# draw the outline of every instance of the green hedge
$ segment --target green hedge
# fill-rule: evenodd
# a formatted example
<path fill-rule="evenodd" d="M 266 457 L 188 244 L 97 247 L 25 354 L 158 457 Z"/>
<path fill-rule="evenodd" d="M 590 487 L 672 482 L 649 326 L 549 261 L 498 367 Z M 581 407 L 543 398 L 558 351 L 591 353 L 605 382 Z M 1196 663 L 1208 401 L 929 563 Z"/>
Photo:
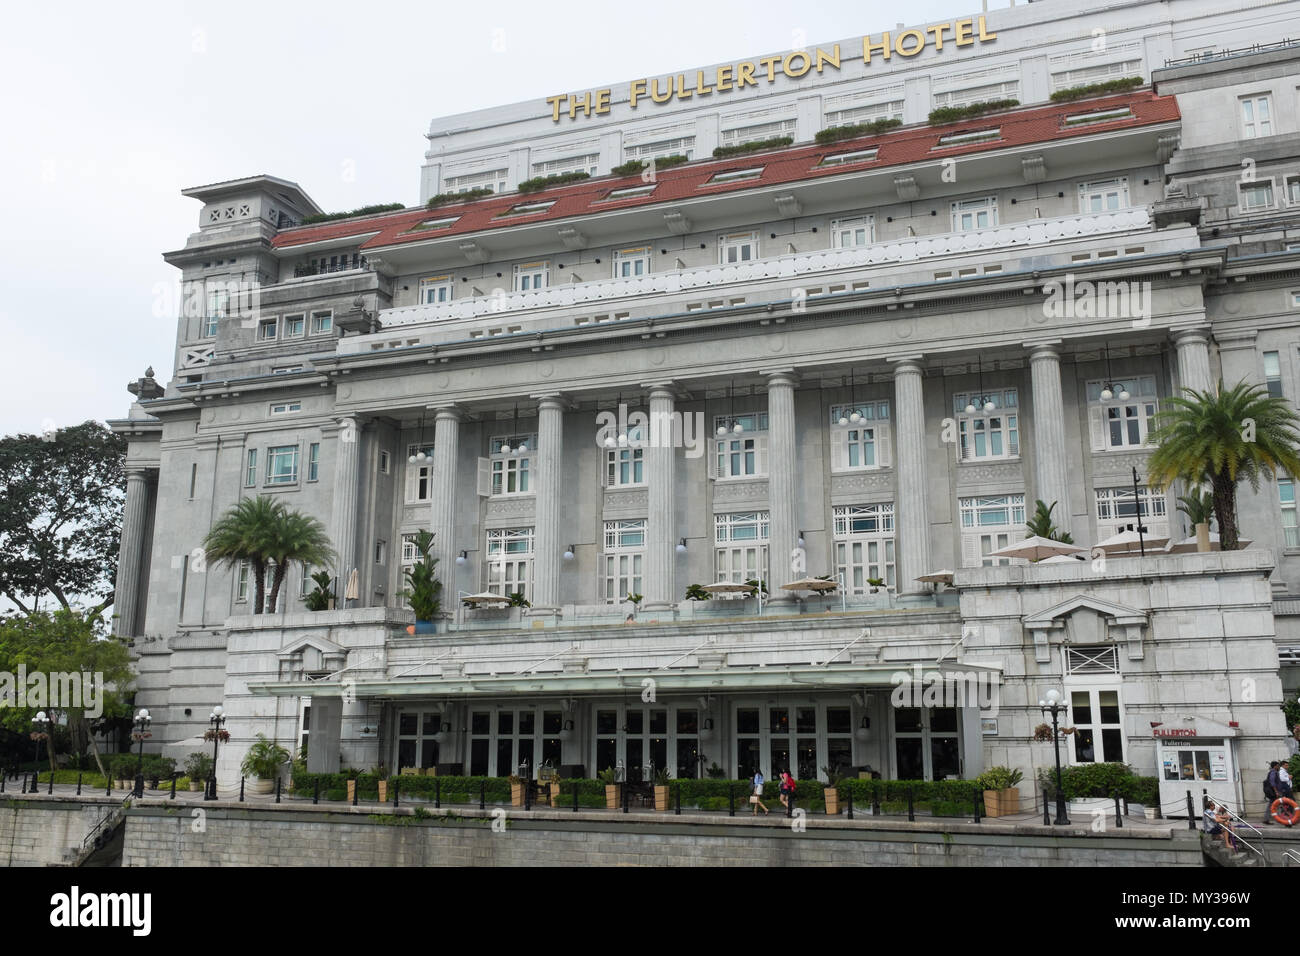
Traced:
<path fill-rule="evenodd" d="M 519 193 L 527 193 L 536 192 L 551 187 L 583 180 L 590 178 L 590 174 L 584 171 L 572 171 L 564 173 L 553 174 L 542 177 L 536 177 L 522 181 L 518 184 L 517 189 Z"/>
<path fill-rule="evenodd" d="M 399 202 L 394 203 L 367 205 L 350 211 L 316 214 L 307 216 L 302 219 L 302 224 L 307 225 L 344 219 L 359 216 L 376 214 L 404 209 L 406 204 Z"/>
<path fill-rule="evenodd" d="M 1130 77 L 1118 78 L 1101 82 L 1072 87 L 1056 91 L 1051 94 L 1050 99 L 1055 102 L 1062 102 L 1111 93 L 1123 92 L 1144 85 L 1144 79 L 1139 75 Z"/>
<path fill-rule="evenodd" d="M 897 118 L 883 118 L 872 121 L 857 124 L 834 126 L 828 127 L 819 131 L 815 136 L 815 142 L 820 145 L 825 145 L 844 140 L 879 134 L 902 124 L 902 120 Z"/>
<path fill-rule="evenodd" d="M 444 193 L 433 196 L 426 203 L 427 208 L 432 209 L 445 204 L 471 202 L 489 195 L 493 195 L 494 191 L 489 187 L 477 187 L 468 191 L 457 193 Z"/>
<path fill-rule="evenodd" d="M 931 125 L 942 125 L 1000 110 L 1011 108 L 1020 105 L 1020 100 L 1012 98 L 973 103 L 960 107 L 940 107 L 933 110 L 929 113 L 928 120 Z"/>
<path fill-rule="evenodd" d="M 712 151 L 713 158 L 723 158 L 792 145 L 794 141 L 792 137 L 783 136 L 761 140 L 751 141 L 730 146 L 719 146 Z"/>
<path fill-rule="evenodd" d="M 1061 788 L 1067 799 L 1111 797 L 1116 791 L 1126 800 L 1146 806 L 1155 806 L 1159 800 L 1159 779 L 1135 774 L 1127 764 L 1116 762 L 1073 765 L 1061 769 Z M 1047 767 L 1038 770 L 1038 792 L 1047 791 L 1049 799 L 1055 799 L 1057 791 L 1055 768 Z"/>
<path fill-rule="evenodd" d="M 649 160 L 634 159 L 611 168 L 611 174 L 618 176 L 625 176 L 637 174 L 649 166 Z M 673 154 L 668 156 L 655 158 L 653 161 L 657 172 L 666 169 L 689 162 L 688 156 L 680 154 Z"/>

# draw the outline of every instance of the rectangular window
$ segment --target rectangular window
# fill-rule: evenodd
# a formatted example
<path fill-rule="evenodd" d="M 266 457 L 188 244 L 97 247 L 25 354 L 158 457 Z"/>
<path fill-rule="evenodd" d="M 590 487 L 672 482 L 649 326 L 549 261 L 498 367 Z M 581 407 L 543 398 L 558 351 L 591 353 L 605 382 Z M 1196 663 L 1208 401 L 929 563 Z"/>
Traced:
<path fill-rule="evenodd" d="M 956 106 L 957 107 L 970 105 L 974 103 L 1019 98 L 1019 80 L 1008 80 L 992 83 L 934 93 L 934 107 Z"/>
<path fill-rule="evenodd" d="M 848 594 L 863 594 L 868 592 L 872 580 L 880 580 L 886 588 L 895 588 L 894 506 L 892 502 L 872 505 L 836 506 L 833 510 L 833 527 L 835 542 L 836 572 Z"/>
<path fill-rule="evenodd" d="M 286 338 L 299 337 L 304 336 L 305 326 L 305 314 L 284 315 L 284 334 Z"/>
<path fill-rule="evenodd" d="M 591 153 L 554 159 L 532 164 L 532 173 L 536 177 L 583 171 L 593 176 L 597 173 L 600 157 L 599 153 Z"/>
<path fill-rule="evenodd" d="M 308 472 L 307 481 L 317 481 L 319 477 L 320 443 L 309 443 Z"/>
<path fill-rule="evenodd" d="M 954 408 L 959 430 L 958 435 L 957 453 L 959 461 L 996 460 L 1019 457 L 1018 394 L 1016 389 L 1000 389 L 982 393 L 962 393 L 954 396 Z"/>
<path fill-rule="evenodd" d="M 1074 763 L 1124 762 L 1122 719 L 1118 690 L 1073 690 L 1070 694 L 1071 702 L 1069 719 L 1076 729 L 1072 737 Z"/>
<path fill-rule="evenodd" d="M 480 188 L 487 188 L 497 193 L 505 192 L 507 185 L 508 169 L 503 168 L 488 171 L 445 177 L 442 183 L 442 191 L 446 193 L 461 193 Z"/>
<path fill-rule="evenodd" d="M 765 167 L 757 167 L 739 170 L 732 170 L 716 173 L 702 185 L 712 185 L 732 183 L 759 179 Z"/>
<path fill-rule="evenodd" d="M 940 137 L 934 149 L 942 149 L 985 142 L 1000 140 L 1000 126 L 975 130 L 968 130 L 946 134 Z"/>
<path fill-rule="evenodd" d="M 1269 95 L 1259 95 L 1240 98 L 1243 138 L 1249 139 L 1272 135 L 1271 101 Z"/>
<path fill-rule="evenodd" d="M 904 100 L 900 98 L 866 103 L 859 102 L 854 105 L 844 105 L 852 103 L 852 99 L 841 97 L 827 99 L 827 105 L 840 108 L 828 109 L 824 114 L 825 126 L 851 125 L 870 122 L 880 119 L 896 118 L 901 120 L 903 115 Z M 878 91 L 877 96 L 881 93 L 888 95 L 887 91 Z M 901 93 L 901 86 L 896 90 Z"/>
<path fill-rule="evenodd" d="M 431 488 L 433 466 L 432 462 L 433 450 L 432 446 L 423 446 L 413 444 L 407 446 L 406 487 L 406 502 L 430 501 L 432 494 Z"/>
<path fill-rule="evenodd" d="M 889 467 L 892 463 L 889 428 L 890 407 L 888 401 L 873 401 L 850 405 L 833 405 L 830 410 L 830 439 L 832 471 L 838 472 L 883 467 Z"/>
<path fill-rule="evenodd" d="M 642 568 L 645 543 L 646 523 L 644 519 L 610 521 L 604 522 L 604 548 L 600 558 L 601 576 L 600 584 L 602 597 L 605 603 L 612 604 L 620 603 L 630 594 L 640 594 L 642 587 Z"/>
<path fill-rule="evenodd" d="M 1280 356 L 1277 351 L 1263 353 L 1263 360 L 1265 381 L 1269 395 L 1273 397 L 1283 397 L 1283 392 L 1281 380 Z"/>
<path fill-rule="evenodd" d="M 1239 184 L 1240 207 L 1242 211 L 1251 211 L 1272 208 L 1274 204 L 1273 193 L 1273 184 L 1271 178 L 1252 182 Z"/>
<path fill-rule="evenodd" d="M 536 434 L 512 436 L 495 436 L 490 440 L 491 458 L 491 487 L 493 496 L 531 493 L 530 477 L 531 455 L 536 449 Z"/>
<path fill-rule="evenodd" d="M 651 256 L 651 250 L 649 246 L 613 251 L 613 278 L 630 278 L 645 275 L 650 272 Z"/>
<path fill-rule="evenodd" d="M 502 212 L 497 214 L 497 218 L 512 216 L 534 214 L 547 211 L 555 204 L 556 200 L 541 200 L 529 202 L 519 203 Z"/>
<path fill-rule="evenodd" d="M 195 495 L 197 476 L 197 463 L 192 463 L 191 468 L 191 472 L 189 484 L 189 499 L 193 499 Z"/>
<path fill-rule="evenodd" d="M 247 452 L 247 465 L 246 472 L 245 487 L 252 487 L 256 486 L 257 480 L 257 449 L 249 449 Z"/>
<path fill-rule="evenodd" d="M 1102 181 L 1079 184 L 1079 211 L 1084 214 L 1119 210 L 1129 207 L 1129 197 L 1127 176 Z"/>
<path fill-rule="evenodd" d="M 953 231 L 967 231 L 996 226 L 998 222 L 996 197 L 988 196 L 975 199 L 956 201 L 951 204 L 952 226 Z"/>
<path fill-rule="evenodd" d="M 532 556 L 534 549 L 534 528 L 518 528 L 494 529 L 487 531 L 487 546 L 486 550 L 488 590 L 504 595 L 515 593 L 526 593 L 531 581 L 530 576 Z"/>
<path fill-rule="evenodd" d="M 629 446 L 605 450 L 605 484 L 609 487 L 635 486 L 645 484 L 644 469 L 644 448 L 632 446 L 641 439 L 629 434 Z"/>
<path fill-rule="evenodd" d="M 314 589 L 315 585 L 311 577 L 314 570 L 312 564 L 303 563 L 301 571 L 299 597 L 305 599 Z"/>
<path fill-rule="evenodd" d="M 226 317 L 228 302 L 228 289 L 208 289 L 207 294 L 208 307 L 204 323 L 203 337 L 216 337 L 219 319 Z"/>
<path fill-rule="evenodd" d="M 375 565 L 386 565 L 387 555 L 387 541 L 379 538 L 375 543 Z"/>
<path fill-rule="evenodd" d="M 834 153 L 826 155 L 819 163 L 818 167 L 839 166 L 872 161 L 876 159 L 878 154 L 878 148 L 872 148 Z"/>
<path fill-rule="evenodd" d="M 250 568 L 247 561 L 240 560 L 238 567 L 236 586 L 236 602 L 242 603 L 248 601 L 248 597 L 250 573 Z"/>
<path fill-rule="evenodd" d="M 1153 537 L 1169 537 L 1168 503 L 1165 495 L 1148 487 L 1139 488 L 1140 495 L 1136 506 L 1133 487 L 1120 487 L 1095 489 L 1095 494 L 1099 535 L 1103 538 L 1128 530 L 1137 530 L 1140 523 L 1144 534 Z"/>
<path fill-rule="evenodd" d="M 625 148 L 624 154 L 626 159 L 645 159 L 658 158 L 675 155 L 684 155 L 689 160 L 693 158 L 695 139 L 693 135 L 631 145 Z"/>
<path fill-rule="evenodd" d="M 857 217 L 835 220 L 831 222 L 833 248 L 848 248 L 868 245 L 874 242 L 874 217 L 870 216 Z"/>
<path fill-rule="evenodd" d="M 1151 376 L 1138 376 L 1122 382 L 1089 381 L 1086 386 L 1089 412 L 1091 447 L 1094 452 L 1139 447 L 1145 444 L 1148 430 L 1157 412 L 1155 379 Z"/>
<path fill-rule="evenodd" d="M 717 580 L 727 580 L 740 583 L 750 580 L 765 579 L 766 568 L 769 513 L 765 512 L 715 514 L 715 556 Z"/>
<path fill-rule="evenodd" d="M 989 557 L 991 553 L 1025 537 L 1025 497 L 1022 493 L 1010 495 L 972 497 L 958 499 L 962 534 L 962 566 L 969 567 L 1004 565 L 1013 563 L 1013 559 Z"/>
<path fill-rule="evenodd" d="M 720 416 L 715 419 L 715 434 L 721 429 L 726 435 L 714 440 L 714 456 L 712 462 L 712 477 L 724 479 L 729 478 L 762 476 L 767 474 L 766 466 L 768 415 L 764 412 L 732 416 Z"/>
<path fill-rule="evenodd" d="M 730 128 L 720 132 L 720 143 L 724 146 L 729 146 L 787 136 L 793 137 L 796 131 L 797 121 L 792 118 L 759 124 Z"/>
<path fill-rule="evenodd" d="M 271 485 L 290 484 L 298 482 L 298 446 L 279 446 L 268 448 L 268 454 L 266 484 Z"/>
<path fill-rule="evenodd" d="M 657 187 L 657 183 L 640 186 L 624 187 L 612 190 L 596 201 L 603 202 L 629 198 L 638 198 L 650 195 Z"/>
<path fill-rule="evenodd" d="M 419 283 L 419 304 L 439 304 L 451 301 L 453 297 L 453 276 L 449 275 L 422 278 Z"/>
<path fill-rule="evenodd" d="M 327 334 L 333 331 L 332 321 L 332 312 L 326 311 L 312 312 L 312 326 L 311 331 L 312 335 Z"/>
<path fill-rule="evenodd" d="M 277 337 L 277 320 L 272 319 L 262 321 L 258 324 L 257 331 L 257 337 L 259 341 L 274 341 Z"/>
<path fill-rule="evenodd" d="M 1281 515 L 1281 524 L 1284 534 L 1284 546 L 1288 549 L 1295 549 L 1300 548 L 1300 529 L 1297 525 L 1297 513 L 1294 480 L 1288 479 L 1279 479 L 1278 483 Z"/>
<path fill-rule="evenodd" d="M 1053 92 L 1063 89 L 1100 82 L 1106 80 L 1141 75 L 1142 63 L 1141 59 L 1134 59 L 1093 66 L 1082 66 L 1067 70 L 1051 72 L 1051 88 Z M 1052 56 L 1049 60 L 1049 66 L 1064 61 Z M 1063 62 L 1078 62 L 1071 59 Z"/>
<path fill-rule="evenodd" d="M 1289 176 L 1285 178 L 1285 191 L 1288 204 L 1295 205 L 1300 204 L 1300 176 Z"/>
<path fill-rule="evenodd" d="M 289 401 L 287 402 L 273 403 L 270 407 L 270 414 L 273 416 L 296 413 L 301 411 L 301 401 Z"/>
<path fill-rule="evenodd" d="M 544 288 L 548 285 L 549 271 L 549 261 L 538 262 L 514 265 L 513 274 L 513 287 L 516 292 L 534 291 Z"/>

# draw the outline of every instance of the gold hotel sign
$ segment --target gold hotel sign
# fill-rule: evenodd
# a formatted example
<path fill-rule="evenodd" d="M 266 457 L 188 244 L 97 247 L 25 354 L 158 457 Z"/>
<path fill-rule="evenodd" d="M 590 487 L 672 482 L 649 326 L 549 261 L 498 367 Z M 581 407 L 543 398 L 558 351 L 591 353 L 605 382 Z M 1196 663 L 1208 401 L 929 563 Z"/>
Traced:
<path fill-rule="evenodd" d="M 709 71 L 696 70 L 693 79 L 684 73 L 664 78 L 645 78 L 632 81 L 628 91 L 629 108 L 636 109 L 646 99 L 656 104 L 759 86 L 761 81 L 774 83 L 778 74 L 797 80 L 813 72 L 820 74 L 827 68 L 841 69 L 841 47 L 835 43 L 829 52 L 821 48 L 794 51 L 784 56 L 777 55 L 717 67 Z M 950 47 L 963 47 L 996 39 L 997 34 L 987 30 L 984 15 L 891 34 L 885 30 L 878 40 L 869 35 L 862 38 L 863 68 L 870 68 L 873 61 L 888 61 L 893 55 L 909 59 L 931 46 L 938 54 Z M 578 94 L 561 94 L 545 98 L 555 123 L 566 114 L 570 120 L 610 113 L 612 89 L 606 88 Z"/>

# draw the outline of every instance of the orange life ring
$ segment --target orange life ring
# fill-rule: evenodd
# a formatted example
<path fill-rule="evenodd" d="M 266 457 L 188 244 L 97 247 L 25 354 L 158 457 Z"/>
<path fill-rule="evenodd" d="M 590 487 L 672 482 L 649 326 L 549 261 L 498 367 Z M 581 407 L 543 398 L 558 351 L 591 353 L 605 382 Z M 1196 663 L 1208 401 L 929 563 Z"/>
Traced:
<path fill-rule="evenodd" d="M 1273 801 L 1270 808 L 1270 813 L 1274 820 L 1283 825 L 1290 826 L 1297 821 L 1297 802 L 1291 798 L 1281 797 Z M 1285 808 L 1285 813 L 1281 812 Z"/>

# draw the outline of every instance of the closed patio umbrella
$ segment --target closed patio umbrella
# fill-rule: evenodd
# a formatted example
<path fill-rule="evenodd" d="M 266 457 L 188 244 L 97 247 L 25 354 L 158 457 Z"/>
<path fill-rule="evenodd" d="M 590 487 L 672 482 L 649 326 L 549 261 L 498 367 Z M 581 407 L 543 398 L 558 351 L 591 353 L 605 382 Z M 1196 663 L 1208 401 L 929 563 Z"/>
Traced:
<path fill-rule="evenodd" d="M 349 576 L 345 592 L 345 600 L 355 600 L 359 599 L 359 569 L 353 568 Z"/>

